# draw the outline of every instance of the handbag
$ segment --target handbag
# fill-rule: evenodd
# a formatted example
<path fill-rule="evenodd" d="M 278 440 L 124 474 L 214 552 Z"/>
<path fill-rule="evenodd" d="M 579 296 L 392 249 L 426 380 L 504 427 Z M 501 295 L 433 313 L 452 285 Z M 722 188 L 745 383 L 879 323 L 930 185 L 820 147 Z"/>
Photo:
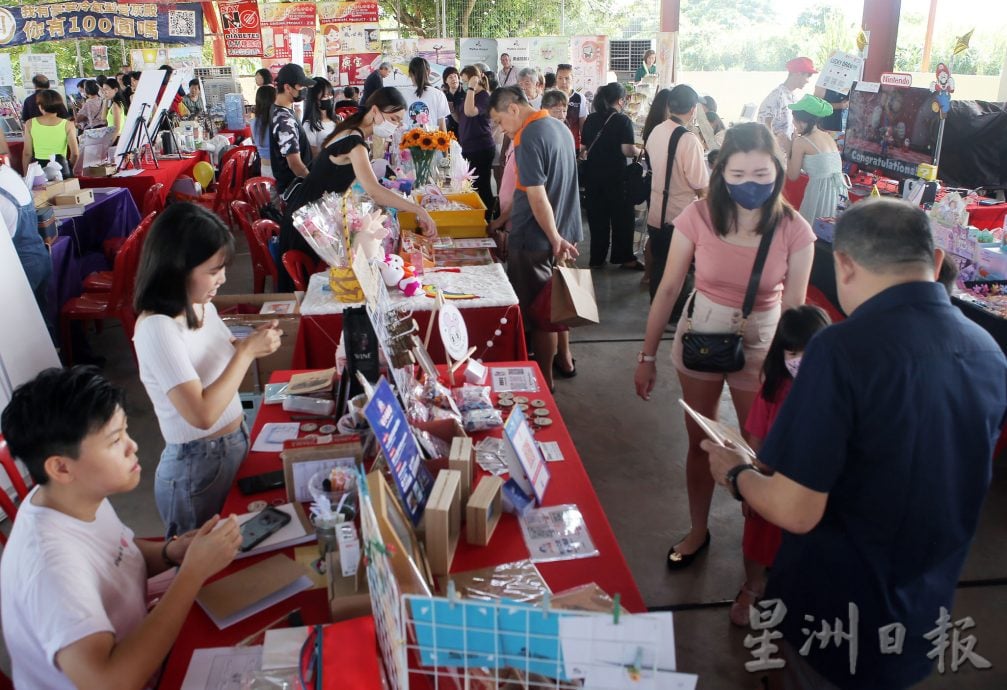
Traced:
<path fill-rule="evenodd" d="M 615 112 L 610 114 L 601 127 L 586 150 L 583 158 L 578 158 L 578 176 L 580 185 L 584 186 L 589 178 L 589 170 L 587 166 L 587 159 L 591 150 L 600 137 L 609 121 L 617 113 Z"/>
<path fill-rule="evenodd" d="M 624 194 L 626 201 L 635 206 L 643 203 L 650 197 L 652 181 L 652 172 L 649 165 L 645 166 L 643 162 L 644 150 L 626 168 L 624 172 Z"/>
<path fill-rule="evenodd" d="M 743 340 L 745 325 L 754 305 L 755 298 L 768 252 L 775 231 L 773 227 L 762 236 L 747 289 L 742 311 L 742 321 L 736 333 L 695 333 L 692 329 L 692 319 L 696 291 L 690 297 L 687 312 L 688 331 L 682 335 L 682 354 L 684 366 L 690 370 L 713 373 L 730 373 L 742 370 L 745 365 Z"/>

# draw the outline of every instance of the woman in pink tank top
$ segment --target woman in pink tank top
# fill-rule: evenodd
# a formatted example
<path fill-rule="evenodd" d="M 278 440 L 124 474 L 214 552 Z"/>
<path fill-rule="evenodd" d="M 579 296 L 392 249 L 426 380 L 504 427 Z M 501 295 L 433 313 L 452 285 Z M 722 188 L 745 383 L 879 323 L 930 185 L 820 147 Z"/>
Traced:
<path fill-rule="evenodd" d="M 635 374 L 637 395 L 648 401 L 657 377 L 656 352 L 691 263 L 695 262 L 695 290 L 691 298 L 691 319 L 687 308 L 677 326 L 672 355 L 685 402 L 701 414 L 716 420 L 723 387 L 726 381 L 742 429 L 760 386 L 759 374 L 782 310 L 804 304 L 812 264 L 815 238 L 809 225 L 782 197 L 785 174 L 773 136 L 762 123 L 746 123 L 729 129 L 710 178 L 709 197 L 693 202 L 674 221 L 675 228 L 665 270 L 651 306 L 644 345 Z M 691 419 L 685 418 L 690 445 L 685 463 L 691 525 L 689 533 L 670 548 L 666 565 L 671 569 L 686 568 L 709 544 L 708 517 L 714 486 L 707 455 L 699 446 L 706 435 Z M 695 333 L 736 333 L 742 328 L 745 362 L 743 370 L 729 373 L 709 373 L 687 369 L 682 359 L 682 335 L 691 329 Z M 750 315 L 743 321 L 742 308 L 761 239 L 769 231 L 773 233 Z"/>

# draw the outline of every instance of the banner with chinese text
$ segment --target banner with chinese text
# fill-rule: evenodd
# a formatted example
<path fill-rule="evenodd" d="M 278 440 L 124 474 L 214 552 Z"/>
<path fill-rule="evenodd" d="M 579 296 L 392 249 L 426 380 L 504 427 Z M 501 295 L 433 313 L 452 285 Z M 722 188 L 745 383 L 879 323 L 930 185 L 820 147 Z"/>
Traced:
<path fill-rule="evenodd" d="M 257 0 L 244 0 L 235 2 L 219 2 L 218 4 L 227 57 L 261 57 L 263 53 L 261 26 L 258 4 Z"/>
<path fill-rule="evenodd" d="M 319 21 L 322 33 L 325 38 L 325 57 L 333 57 L 350 54 L 360 54 L 380 51 L 380 31 L 378 23 L 378 6 L 376 0 L 347 0 L 338 2 L 326 2 L 318 4 Z"/>
<path fill-rule="evenodd" d="M 160 5 L 153 3 L 121 3 L 83 0 L 79 2 L 69 2 L 0 7 L 0 46 L 6 47 L 41 43 L 54 40 L 100 38 L 114 38 L 180 44 L 203 45 L 203 12 L 200 3 L 183 3 L 168 5 Z"/>

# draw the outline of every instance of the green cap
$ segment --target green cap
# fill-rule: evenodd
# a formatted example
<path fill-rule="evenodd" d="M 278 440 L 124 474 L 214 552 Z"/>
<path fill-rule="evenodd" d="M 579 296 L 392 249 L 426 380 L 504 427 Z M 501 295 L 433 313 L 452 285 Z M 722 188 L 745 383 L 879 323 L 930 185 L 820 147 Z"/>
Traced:
<path fill-rule="evenodd" d="M 825 100 L 809 94 L 803 96 L 800 100 L 795 103 L 788 106 L 789 109 L 796 111 L 803 111 L 815 117 L 826 117 L 832 115 L 834 111 L 833 106 Z"/>

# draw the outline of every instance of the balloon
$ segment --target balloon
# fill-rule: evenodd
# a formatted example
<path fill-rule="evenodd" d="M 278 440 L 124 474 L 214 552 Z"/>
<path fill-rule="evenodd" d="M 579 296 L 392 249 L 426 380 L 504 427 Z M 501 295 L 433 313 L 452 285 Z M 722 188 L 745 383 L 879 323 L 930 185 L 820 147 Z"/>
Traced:
<path fill-rule="evenodd" d="M 214 179 L 214 169 L 208 162 L 200 161 L 193 167 L 193 176 L 200 184 L 204 190 L 208 189 Z"/>

